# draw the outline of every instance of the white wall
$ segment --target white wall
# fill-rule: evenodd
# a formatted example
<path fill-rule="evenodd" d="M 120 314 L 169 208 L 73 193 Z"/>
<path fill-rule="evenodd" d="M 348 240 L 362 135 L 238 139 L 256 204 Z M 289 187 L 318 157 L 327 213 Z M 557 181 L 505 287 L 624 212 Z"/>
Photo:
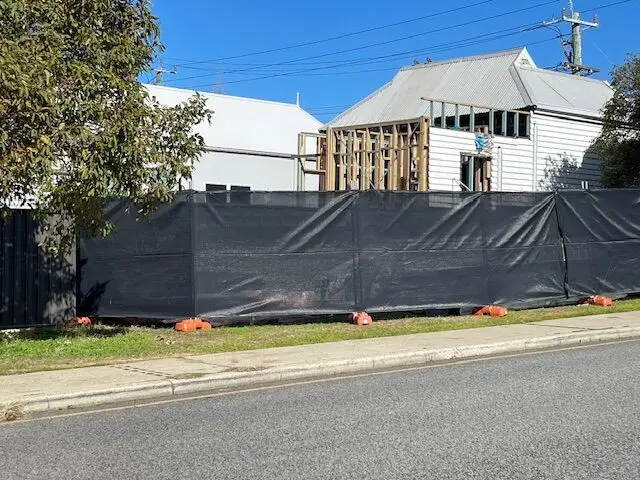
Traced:
<path fill-rule="evenodd" d="M 252 190 L 297 190 L 294 159 L 290 158 L 276 158 L 298 153 L 298 134 L 302 132 L 316 133 L 323 124 L 297 105 L 286 103 L 200 92 L 206 100 L 208 108 L 214 112 L 210 124 L 203 122 L 196 126 L 195 130 L 202 135 L 206 146 L 211 150 L 228 150 L 246 152 L 276 154 L 272 155 L 252 155 L 214 151 L 207 151 L 195 166 L 192 176 L 192 187 L 198 190 L 204 190 L 206 183 L 230 185 L 250 186 Z M 175 105 L 185 101 L 194 95 L 195 91 L 154 85 L 145 85 L 149 92 L 162 105 Z M 304 190 L 318 190 L 318 176 L 306 175 Z M 315 153 L 315 145 L 310 141 L 306 153 Z M 315 164 L 308 163 L 308 168 L 315 169 Z"/>
<path fill-rule="evenodd" d="M 474 133 L 436 128 L 430 128 L 429 171 L 429 186 L 431 190 L 461 191 L 460 182 L 460 162 L 462 153 L 475 152 L 475 137 Z M 533 176 L 532 166 L 533 150 L 533 142 L 529 139 L 520 139 L 501 137 L 494 137 L 492 168 L 492 190 L 496 191 L 499 187 L 499 170 L 498 152 L 502 151 L 502 191 L 531 191 Z"/>
<path fill-rule="evenodd" d="M 589 181 L 589 187 L 598 187 L 600 175 L 597 157 L 591 148 L 591 143 L 599 134 L 601 127 L 584 121 L 560 119 L 537 114 L 532 116 L 531 128 L 532 134 L 531 138 L 513 138 L 496 136 L 494 139 L 492 169 L 492 190 L 513 191 L 542 191 L 560 188 L 580 188 L 583 180 Z M 429 174 L 429 186 L 431 190 L 460 191 L 460 161 L 461 153 L 475 152 L 475 135 L 471 133 L 430 127 Z M 534 154 L 537 150 L 537 158 L 534 175 Z M 497 169 L 501 168 L 501 180 Z"/>
<path fill-rule="evenodd" d="M 595 153 L 591 147 L 592 142 L 599 134 L 602 126 L 584 121 L 555 118 L 536 114 L 532 119 L 537 128 L 537 174 L 536 183 L 539 190 L 547 190 L 555 188 L 581 188 L 581 181 L 585 180 L 589 182 L 589 187 L 595 187 L 599 186 L 600 175 L 599 162 Z"/>
<path fill-rule="evenodd" d="M 265 156 L 257 156 L 238 153 L 214 152 L 209 151 L 204 154 L 199 162 L 195 164 L 192 176 L 192 189 L 204 191 L 207 183 L 226 185 L 229 189 L 231 185 L 248 186 L 251 190 L 274 191 L 291 191 L 297 189 L 295 164 L 293 158 L 277 158 Z M 307 175 L 305 190 L 318 190 L 317 181 L 317 176 Z M 308 166 L 315 169 L 315 164 Z"/>

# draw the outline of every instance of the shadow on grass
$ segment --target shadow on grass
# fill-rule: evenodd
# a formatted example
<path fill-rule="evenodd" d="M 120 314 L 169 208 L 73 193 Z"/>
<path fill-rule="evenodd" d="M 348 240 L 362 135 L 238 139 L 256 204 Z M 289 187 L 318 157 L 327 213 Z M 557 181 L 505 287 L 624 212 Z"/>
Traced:
<path fill-rule="evenodd" d="M 110 327 L 96 326 L 67 328 L 69 327 L 40 327 L 27 330 L 22 330 L 11 334 L 10 340 L 53 340 L 61 338 L 107 338 L 125 334 L 129 331 L 128 327 L 121 326 L 117 327 Z"/>
<path fill-rule="evenodd" d="M 333 315 L 323 315 L 295 316 L 281 317 L 274 319 L 269 319 L 238 317 L 223 320 L 219 319 L 207 319 L 214 327 L 223 326 L 231 328 L 236 327 L 275 325 L 293 325 L 316 324 L 329 324 L 350 322 L 351 314 L 335 314 Z M 458 317 L 464 314 L 470 314 L 473 310 L 469 308 L 469 312 L 465 313 L 458 308 L 451 309 L 424 310 L 414 311 L 373 313 L 371 315 L 374 321 L 395 320 L 401 320 L 419 317 L 429 317 L 433 318 L 446 317 Z"/>

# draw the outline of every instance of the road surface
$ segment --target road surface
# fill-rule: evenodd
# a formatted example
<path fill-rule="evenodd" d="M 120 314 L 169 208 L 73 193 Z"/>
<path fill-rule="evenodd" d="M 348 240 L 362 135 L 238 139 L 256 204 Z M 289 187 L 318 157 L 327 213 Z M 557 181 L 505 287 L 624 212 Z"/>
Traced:
<path fill-rule="evenodd" d="M 640 342 L 629 342 L 344 379 L 112 411 L 90 412 L 77 416 L 0 425 L 0 477 L 5 480 L 48 479 L 380 479 L 427 478 L 438 479 L 640 479 Z"/>

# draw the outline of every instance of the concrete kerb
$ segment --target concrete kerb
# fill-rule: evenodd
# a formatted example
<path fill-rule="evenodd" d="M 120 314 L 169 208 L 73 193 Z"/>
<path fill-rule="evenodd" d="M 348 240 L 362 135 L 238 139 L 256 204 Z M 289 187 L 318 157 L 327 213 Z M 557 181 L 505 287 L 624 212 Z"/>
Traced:
<path fill-rule="evenodd" d="M 140 400 L 149 400 L 154 398 L 256 387 L 269 384 L 299 380 L 310 380 L 329 376 L 355 374 L 401 367 L 424 366 L 435 362 L 468 359 L 549 348 L 628 339 L 640 337 L 640 327 L 622 327 L 606 329 L 572 332 L 521 340 L 452 348 L 437 348 L 420 350 L 398 354 L 379 355 L 338 361 L 325 361 L 313 364 L 276 367 L 261 371 L 239 372 L 229 372 L 188 379 L 167 379 L 150 383 L 138 384 L 110 389 L 44 397 L 25 398 L 17 402 L 25 413 L 33 413 Z"/>

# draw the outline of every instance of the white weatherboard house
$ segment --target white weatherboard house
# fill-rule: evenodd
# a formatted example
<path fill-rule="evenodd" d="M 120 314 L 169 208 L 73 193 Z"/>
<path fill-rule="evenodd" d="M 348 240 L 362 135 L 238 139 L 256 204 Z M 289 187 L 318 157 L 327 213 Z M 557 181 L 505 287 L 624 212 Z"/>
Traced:
<path fill-rule="evenodd" d="M 190 188 L 201 191 L 226 190 L 243 190 L 282 191 L 316 189 L 312 178 L 307 179 L 305 185 L 298 185 L 299 180 L 294 155 L 298 150 L 298 134 L 303 131 L 318 131 L 322 124 L 298 105 L 225 95 L 199 92 L 206 100 L 208 108 L 213 111 L 211 123 L 203 122 L 196 127 L 196 131 L 202 135 L 206 146 L 206 151 L 194 166 Z M 194 95 L 195 91 L 156 85 L 145 85 L 150 95 L 163 105 L 172 106 L 183 102 Z"/>
<path fill-rule="evenodd" d="M 598 80 L 545 70 L 537 67 L 527 50 L 523 48 L 490 54 L 415 65 L 401 69 L 393 80 L 330 122 L 324 128 L 343 129 L 355 126 L 401 122 L 426 116 L 430 121 L 428 139 L 428 190 L 453 190 L 534 191 L 567 188 L 597 187 L 600 176 L 598 160 L 591 146 L 601 129 L 601 110 L 613 93 L 609 84 Z M 487 181 L 480 179 L 485 174 Z"/>

